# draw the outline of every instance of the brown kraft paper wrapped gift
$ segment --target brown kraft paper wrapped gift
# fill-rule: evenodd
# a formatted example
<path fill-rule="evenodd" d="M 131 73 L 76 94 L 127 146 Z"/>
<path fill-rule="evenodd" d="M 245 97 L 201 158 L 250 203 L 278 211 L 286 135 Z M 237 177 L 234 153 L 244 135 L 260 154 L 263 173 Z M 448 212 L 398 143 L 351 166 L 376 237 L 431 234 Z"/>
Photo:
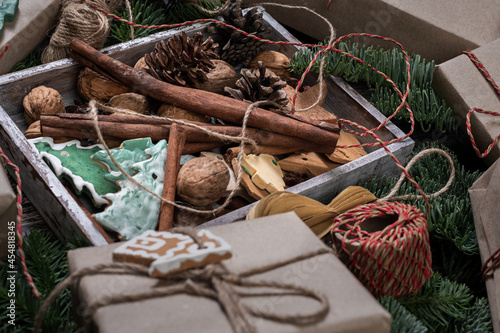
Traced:
<path fill-rule="evenodd" d="M 463 54 L 436 67 L 433 82 L 433 86 L 439 94 L 453 109 L 461 126 L 465 130 L 466 116 L 470 108 L 474 107 L 489 111 L 500 112 L 500 96 L 467 55 Z M 500 133 L 500 117 L 491 115 L 481 114 L 474 112 L 471 117 L 472 132 L 481 153 L 487 148 Z M 498 56 L 500 52 L 500 38 L 493 42 L 472 51 L 483 64 L 496 83 L 500 82 L 500 62 Z M 500 156 L 500 145 L 498 143 L 484 159 L 489 166 Z"/>
<path fill-rule="evenodd" d="M 500 193 L 500 162 L 497 161 L 477 180 L 469 190 L 469 194 L 471 199 L 475 225 L 481 258 L 483 263 L 500 247 L 500 207 L 499 203 Z M 494 331 L 496 333 L 500 332 L 500 269 L 497 268 L 492 275 L 485 280 L 486 284 Z"/>
<path fill-rule="evenodd" d="M 4 74 L 9 72 L 15 64 L 21 61 L 49 36 L 49 30 L 55 26 L 60 8 L 61 4 L 61 0 L 20 0 L 18 9 L 15 15 L 13 22 L 5 22 L 3 33 L 0 37 L 0 47 L 9 46 L 8 50 L 3 54 L 0 63 L 0 74 Z"/>
<path fill-rule="evenodd" d="M 252 281 L 271 281 L 293 284 L 315 290 L 327 297 L 331 309 L 324 320 L 309 326 L 295 326 L 257 318 L 252 319 L 258 332 L 312 332 L 316 333 L 347 332 L 359 332 L 381 333 L 390 331 L 390 316 L 358 281 L 333 253 L 329 252 L 249 277 Z M 205 298 L 181 294 L 172 296 L 102 307 L 95 313 L 93 321 L 100 333 L 123 332 L 194 332 L 217 333 L 232 332 L 229 322 L 218 302 Z M 233 248 L 233 257 L 223 262 L 227 269 L 235 274 L 296 258 L 326 247 L 294 213 L 277 215 L 210 228 L 215 235 L 224 238 Z M 78 290 L 73 293 L 78 302 L 75 306 L 76 314 L 81 314 L 89 304 L 110 296 L 151 288 L 157 281 L 148 277 L 137 277 L 118 275 L 85 276 L 78 285 Z M 260 310 L 289 315 L 311 313 L 318 305 L 316 301 L 296 296 L 245 297 L 243 303 Z M 70 272 L 105 263 L 111 263 L 112 252 L 119 244 L 106 246 L 85 248 L 68 252 Z"/>
<path fill-rule="evenodd" d="M 476 48 L 500 38 L 500 7 L 496 0 L 484 0 L 479 3 L 468 0 L 422 0 L 418 1 L 408 0 L 333 0 L 327 11 L 328 0 L 275 0 L 270 2 L 295 6 L 303 6 L 313 10 L 329 20 L 337 31 L 337 36 L 345 35 L 351 33 L 364 33 L 375 34 L 395 39 L 403 45 L 409 53 L 417 53 L 429 60 L 433 60 L 440 63 L 454 57 L 462 50 Z M 266 11 L 278 21 L 283 24 L 315 38 L 319 40 L 323 40 L 329 37 L 328 25 L 320 20 L 315 15 L 304 10 L 283 8 L 265 5 Z M 242 0 L 245 7 L 268 1 L 250 0 Z M 392 44 L 383 44 L 393 48 Z"/>
<path fill-rule="evenodd" d="M 7 257 L 8 249 L 8 243 L 7 239 L 9 230 L 9 223 L 16 222 L 16 215 L 17 211 L 16 204 L 16 197 L 13 191 L 4 169 L 3 165 L 0 162 L 0 260 Z"/>

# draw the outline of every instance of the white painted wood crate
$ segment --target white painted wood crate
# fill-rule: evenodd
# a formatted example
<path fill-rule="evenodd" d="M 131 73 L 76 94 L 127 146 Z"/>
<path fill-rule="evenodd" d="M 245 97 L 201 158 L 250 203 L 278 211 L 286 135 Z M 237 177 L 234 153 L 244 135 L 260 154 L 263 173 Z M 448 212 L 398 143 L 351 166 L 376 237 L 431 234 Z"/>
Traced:
<path fill-rule="evenodd" d="M 104 245 L 110 241 L 108 236 L 96 227 L 81 207 L 82 203 L 66 189 L 24 137 L 23 132 L 27 129 L 22 102 L 25 95 L 35 87 L 44 85 L 58 90 L 63 97 L 65 105 L 73 104 L 74 99 L 79 97 L 76 90 L 77 76 L 82 67 L 71 59 L 65 59 L 6 75 L 0 77 L 0 146 L 6 153 L 20 168 L 24 193 L 59 238 L 66 241 L 78 239 L 88 240 L 92 245 Z M 366 156 L 292 187 L 288 191 L 301 194 L 326 203 L 347 186 L 354 185 L 378 176 L 400 174 L 396 165 L 381 147 L 368 147 Z M 327 81 L 329 93 L 324 107 L 339 117 L 348 119 L 372 129 L 387 119 L 364 98 L 340 78 L 330 77 Z M 184 28 L 178 28 L 107 48 L 103 52 L 131 66 L 144 54 L 152 51 L 156 42 L 170 37 L 183 29 L 189 35 L 198 30 L 204 30 L 200 24 Z M 414 146 L 414 141 L 408 138 L 400 142 L 388 146 L 401 162 L 405 163 Z M 277 40 L 299 41 L 270 16 L 264 12 L 264 20 L 275 29 L 270 39 Z M 204 224 L 205 226 L 222 224 L 244 219 L 251 205 L 244 207 Z M 377 133 L 384 141 L 402 137 L 404 133 L 393 124 L 389 123 Z M 274 45 L 269 48 L 285 53 L 290 56 L 298 49 L 294 46 Z M 373 142 L 373 138 L 360 138 L 361 142 Z"/>

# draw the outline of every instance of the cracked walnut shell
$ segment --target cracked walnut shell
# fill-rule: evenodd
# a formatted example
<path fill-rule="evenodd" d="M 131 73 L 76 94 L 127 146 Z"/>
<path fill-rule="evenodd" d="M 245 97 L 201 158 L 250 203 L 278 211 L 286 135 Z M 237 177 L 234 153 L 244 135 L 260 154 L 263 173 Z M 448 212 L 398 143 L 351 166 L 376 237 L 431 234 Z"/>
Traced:
<path fill-rule="evenodd" d="M 25 118 L 29 126 L 36 121 L 40 119 L 40 114 L 45 113 L 49 113 L 53 114 L 58 113 L 64 113 L 65 109 L 62 97 L 58 91 L 54 89 L 44 86 L 40 86 L 33 89 L 25 96 L 23 100 L 23 104 L 25 111 Z"/>
<path fill-rule="evenodd" d="M 275 51 L 263 51 L 256 56 L 250 63 L 248 67 L 251 68 L 259 68 L 258 62 L 261 61 L 263 62 L 266 69 L 271 70 L 275 75 L 279 76 L 282 80 L 286 80 L 291 75 L 288 68 L 290 64 L 290 60 L 285 54 Z"/>
<path fill-rule="evenodd" d="M 78 77 L 77 86 L 79 94 L 87 101 L 96 100 L 104 102 L 108 102 L 111 97 L 130 92 L 129 88 L 113 81 L 95 72 L 88 68 L 84 68 L 80 73 Z"/>

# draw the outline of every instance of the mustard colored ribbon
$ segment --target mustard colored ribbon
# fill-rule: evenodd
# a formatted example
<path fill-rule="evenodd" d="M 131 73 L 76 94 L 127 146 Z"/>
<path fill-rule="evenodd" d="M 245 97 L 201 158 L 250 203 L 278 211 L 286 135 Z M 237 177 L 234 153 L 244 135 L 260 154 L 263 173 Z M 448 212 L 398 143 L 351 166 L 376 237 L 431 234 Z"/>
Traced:
<path fill-rule="evenodd" d="M 371 192 L 359 186 L 350 186 L 337 195 L 327 206 L 313 199 L 297 194 L 284 191 L 275 192 L 262 199 L 257 205 L 251 208 L 246 218 L 247 220 L 251 219 L 293 211 L 304 221 L 319 238 L 324 237 L 332 228 L 334 218 L 339 215 L 359 205 L 373 202 L 377 199 Z"/>

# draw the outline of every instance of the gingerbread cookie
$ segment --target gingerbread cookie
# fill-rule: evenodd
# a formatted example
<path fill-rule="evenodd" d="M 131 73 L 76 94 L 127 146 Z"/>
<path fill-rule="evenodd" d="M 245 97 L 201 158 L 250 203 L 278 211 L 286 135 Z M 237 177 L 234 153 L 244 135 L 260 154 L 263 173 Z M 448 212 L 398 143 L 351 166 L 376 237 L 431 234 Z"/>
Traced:
<path fill-rule="evenodd" d="M 203 241 L 204 248 L 200 249 L 193 239 L 185 234 L 162 231 L 161 232 L 149 230 L 118 247 L 113 252 L 113 260 L 117 261 L 135 263 L 149 267 L 149 272 L 150 276 L 155 277 L 171 274 L 195 267 L 200 267 L 232 257 L 231 247 L 226 241 L 221 238 L 214 235 L 209 230 L 201 230 L 196 233 Z"/>

